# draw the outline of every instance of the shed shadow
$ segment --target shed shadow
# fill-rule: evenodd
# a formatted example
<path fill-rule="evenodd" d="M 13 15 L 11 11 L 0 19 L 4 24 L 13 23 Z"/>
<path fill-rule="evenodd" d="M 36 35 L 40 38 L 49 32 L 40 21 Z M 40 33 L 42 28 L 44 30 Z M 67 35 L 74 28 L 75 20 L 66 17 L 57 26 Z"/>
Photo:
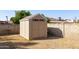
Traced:
<path fill-rule="evenodd" d="M 0 36 L 4 36 L 13 35 L 18 35 L 20 33 L 4 33 L 6 34 L 2 33 L 4 34 L 0 34 Z"/>
<path fill-rule="evenodd" d="M 27 46 L 38 44 L 35 42 L 0 42 L 0 49 L 24 49 L 28 49 Z M 23 46 L 23 47 L 22 48 L 22 46 Z M 26 48 L 24 48 L 24 47 L 25 47 Z"/>

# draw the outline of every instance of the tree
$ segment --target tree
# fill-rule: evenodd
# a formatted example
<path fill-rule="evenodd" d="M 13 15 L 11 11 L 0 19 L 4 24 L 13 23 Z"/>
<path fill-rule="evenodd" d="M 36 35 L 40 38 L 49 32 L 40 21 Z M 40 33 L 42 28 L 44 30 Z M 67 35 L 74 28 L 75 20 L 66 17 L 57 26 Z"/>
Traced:
<path fill-rule="evenodd" d="M 11 17 L 10 20 L 15 24 L 19 24 L 20 22 L 19 21 L 23 18 L 27 16 L 30 16 L 31 15 L 30 11 L 20 10 L 22 11 L 15 11 L 15 17 Z"/>

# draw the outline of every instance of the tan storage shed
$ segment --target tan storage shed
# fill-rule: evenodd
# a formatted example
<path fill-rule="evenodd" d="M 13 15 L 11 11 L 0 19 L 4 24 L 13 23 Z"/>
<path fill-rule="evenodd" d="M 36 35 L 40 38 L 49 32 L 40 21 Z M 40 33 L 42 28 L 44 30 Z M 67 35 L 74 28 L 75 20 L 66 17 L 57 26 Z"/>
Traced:
<path fill-rule="evenodd" d="M 38 14 L 34 15 L 28 16 L 20 20 L 20 35 L 25 38 L 29 40 L 31 39 L 40 38 L 46 38 L 47 36 L 47 22 L 45 17 L 43 17 L 45 16 L 41 14 Z"/>

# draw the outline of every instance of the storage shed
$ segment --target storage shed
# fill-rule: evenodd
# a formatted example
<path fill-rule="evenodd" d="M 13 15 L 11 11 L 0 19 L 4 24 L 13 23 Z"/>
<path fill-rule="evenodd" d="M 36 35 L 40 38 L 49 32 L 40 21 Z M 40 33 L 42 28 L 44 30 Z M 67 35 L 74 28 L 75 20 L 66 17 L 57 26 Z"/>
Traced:
<path fill-rule="evenodd" d="M 28 16 L 20 20 L 20 35 L 25 38 L 29 40 L 31 39 L 40 38 L 46 38 L 47 36 L 47 24 L 46 17 L 44 15 L 40 14 L 38 14 L 34 15 Z"/>

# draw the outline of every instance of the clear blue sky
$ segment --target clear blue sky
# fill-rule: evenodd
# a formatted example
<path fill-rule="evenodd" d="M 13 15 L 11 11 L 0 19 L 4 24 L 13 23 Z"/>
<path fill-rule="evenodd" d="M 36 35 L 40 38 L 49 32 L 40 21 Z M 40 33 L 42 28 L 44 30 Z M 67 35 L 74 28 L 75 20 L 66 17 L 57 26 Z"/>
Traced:
<path fill-rule="evenodd" d="M 50 17 L 55 17 L 53 18 L 61 17 L 65 19 L 74 19 L 75 17 L 79 18 L 79 10 L 30 10 L 32 14 L 35 14 L 40 13 Z M 6 20 L 6 17 L 4 16 L 8 16 L 9 20 L 11 18 L 9 17 L 15 16 L 15 10 L 0 10 L 0 20 Z"/>

